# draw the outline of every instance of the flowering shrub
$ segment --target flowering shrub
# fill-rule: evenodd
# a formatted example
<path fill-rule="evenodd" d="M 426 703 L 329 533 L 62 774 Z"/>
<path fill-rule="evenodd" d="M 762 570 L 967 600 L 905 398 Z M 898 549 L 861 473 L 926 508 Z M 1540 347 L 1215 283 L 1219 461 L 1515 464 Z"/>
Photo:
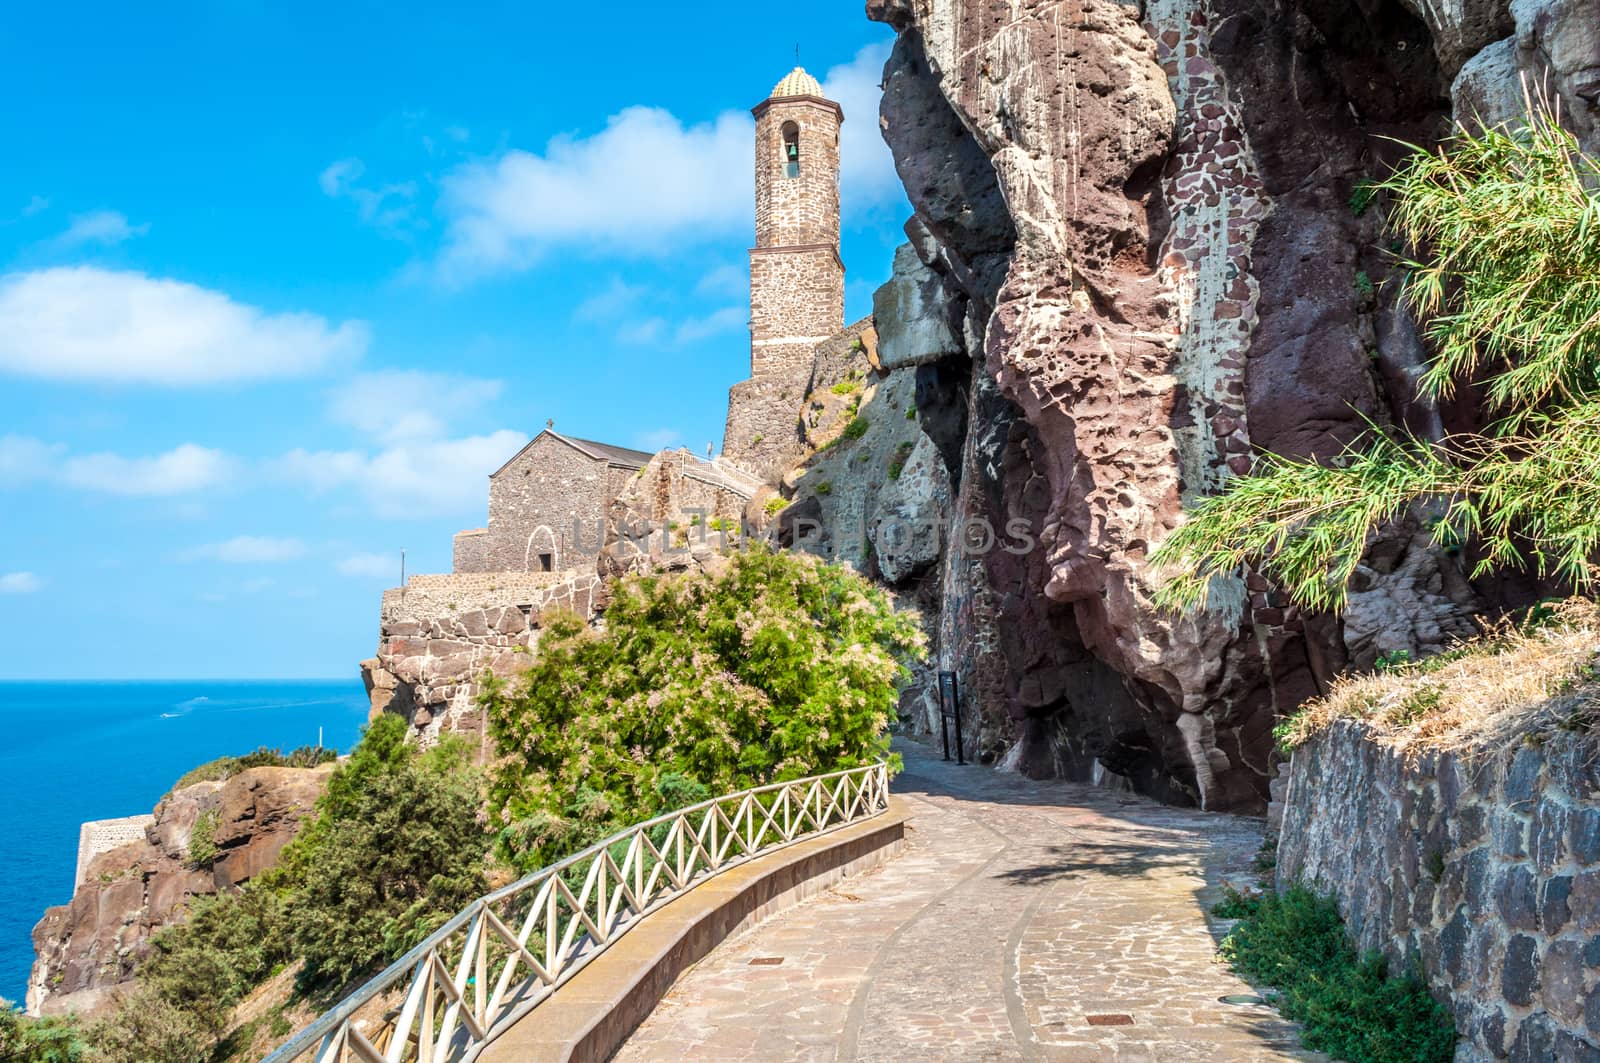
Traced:
<path fill-rule="evenodd" d="M 513 684 L 488 681 L 481 698 L 499 754 L 491 782 L 490 805 L 504 855 L 523 868 L 541 867 L 630 824 L 710 795 L 869 763 L 888 752 L 887 727 L 907 662 L 923 654 L 923 638 L 914 618 L 895 612 L 884 593 L 850 570 L 801 555 L 759 552 L 737 555 L 723 574 L 644 577 L 619 582 L 601 630 L 588 629 L 575 615 L 560 615 L 547 621 L 532 668 Z"/>

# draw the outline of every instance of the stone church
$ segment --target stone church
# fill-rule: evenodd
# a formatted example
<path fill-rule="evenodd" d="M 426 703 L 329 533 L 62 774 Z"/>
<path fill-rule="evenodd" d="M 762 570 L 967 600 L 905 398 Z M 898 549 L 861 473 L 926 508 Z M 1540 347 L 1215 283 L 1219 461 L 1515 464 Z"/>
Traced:
<path fill-rule="evenodd" d="M 557 573 L 590 567 L 618 501 L 642 479 L 648 489 L 635 492 L 628 508 L 639 518 L 664 524 L 688 504 L 721 518 L 738 519 L 742 506 L 802 455 L 801 416 L 820 358 L 832 364 L 851 355 L 851 342 L 871 321 L 844 330 L 844 267 L 840 254 L 840 130 L 844 116 L 839 104 L 824 97 L 818 80 L 796 66 L 755 109 L 756 241 L 750 252 L 750 378 L 731 387 L 722 456 L 704 461 L 685 450 L 650 453 L 558 433 L 552 423 L 490 477 L 487 526 L 455 535 L 452 568 L 457 573 L 527 572 Z"/>

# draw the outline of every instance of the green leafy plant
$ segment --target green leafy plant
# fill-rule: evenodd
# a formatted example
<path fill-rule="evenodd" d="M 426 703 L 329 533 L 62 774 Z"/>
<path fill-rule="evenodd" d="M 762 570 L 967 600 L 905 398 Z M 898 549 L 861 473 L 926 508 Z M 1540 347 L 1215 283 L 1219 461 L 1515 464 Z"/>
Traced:
<path fill-rule="evenodd" d="M 908 441 L 900 443 L 890 460 L 887 471 L 891 480 L 898 480 L 904 469 L 905 465 L 914 449 L 914 444 Z"/>
<path fill-rule="evenodd" d="M 816 484 L 813 490 L 816 495 L 827 496 L 831 494 L 833 489 L 833 485 L 831 481 L 823 481 Z"/>
<path fill-rule="evenodd" d="M 1362 216 L 1372 204 L 1382 186 L 1368 177 L 1355 181 L 1349 200 L 1349 205 L 1353 214 L 1358 217 Z"/>
<path fill-rule="evenodd" d="M 224 781 L 253 767 L 283 767 L 310 768 L 337 759 L 337 751 L 320 747 L 307 746 L 295 749 L 286 754 L 275 748 L 261 747 L 252 752 L 238 756 L 225 756 L 202 764 L 185 773 L 171 788 L 175 791 L 201 782 Z"/>
<path fill-rule="evenodd" d="M 492 840 L 481 818 L 483 783 L 460 740 L 448 739 L 425 753 L 407 740 L 408 723 L 397 715 L 383 715 L 371 724 L 348 760 L 334 770 L 312 816 L 282 854 L 278 865 L 235 891 L 193 901 L 186 921 L 158 932 L 137 971 L 136 987 L 114 1012 L 88 1029 L 85 1038 L 105 1060 L 154 1060 L 205 1063 L 217 1058 L 219 1040 L 231 1028 L 234 1007 L 272 974 L 303 958 L 296 989 L 304 995 L 330 992 L 377 971 L 485 889 L 484 866 Z"/>
<path fill-rule="evenodd" d="M 1377 672 L 1385 672 L 1402 668 L 1413 662 L 1409 651 L 1404 649 L 1381 652 L 1375 659 L 1374 668 Z"/>
<path fill-rule="evenodd" d="M 218 812 L 214 809 L 206 809 L 199 814 L 191 830 L 188 845 L 188 855 L 191 866 L 201 869 L 209 869 L 214 862 L 218 851 L 216 836 L 219 820 Z"/>
<path fill-rule="evenodd" d="M 914 403 L 907 407 L 905 415 L 907 420 L 915 420 L 917 416 L 917 408 Z"/>
<path fill-rule="evenodd" d="M 1432 999 L 1423 983 L 1413 976 L 1391 977 L 1381 954 L 1359 957 L 1350 944 L 1333 900 L 1296 885 L 1283 894 L 1268 891 L 1258 898 L 1225 898 L 1230 917 L 1242 920 L 1222 942 L 1221 955 L 1241 976 L 1277 988 L 1273 1001 L 1285 1016 L 1303 1023 L 1305 1045 L 1351 1063 L 1447 1063 L 1454 1055 L 1455 1032 L 1448 1009 Z"/>
<path fill-rule="evenodd" d="M 17 1063 L 88 1063 L 88 1047 L 83 1038 L 80 1026 L 74 1019 L 49 1017 L 38 1019 L 29 1017 L 16 1010 L 12 1003 L 0 997 L 0 1060 Z"/>
<path fill-rule="evenodd" d="M 843 428 L 841 438 L 852 441 L 860 440 L 869 429 L 870 425 L 866 418 L 857 415 Z"/>
<path fill-rule="evenodd" d="M 870 762 L 888 752 L 887 728 L 907 662 L 922 655 L 922 635 L 912 618 L 896 612 L 883 592 L 849 570 L 809 557 L 758 550 L 736 555 L 722 574 L 635 577 L 617 582 L 602 632 L 571 615 L 556 615 L 545 625 L 532 669 L 512 684 L 488 680 L 481 698 L 499 754 L 488 802 L 504 856 L 523 868 L 542 866 L 701 791 L 720 793 Z"/>
<path fill-rule="evenodd" d="M 833 394 L 842 396 L 853 394 L 861 390 L 861 384 L 859 380 L 852 377 L 837 382 L 829 389 Z"/>
<path fill-rule="evenodd" d="M 764 511 L 768 517 L 775 516 L 789 505 L 789 501 L 780 496 L 775 496 L 767 501 L 764 507 Z"/>
<path fill-rule="evenodd" d="M 1375 293 L 1375 285 L 1367 271 L 1359 270 L 1355 273 L 1354 282 L 1357 292 L 1364 298 L 1371 298 Z"/>
<path fill-rule="evenodd" d="M 1246 562 L 1287 589 L 1295 603 L 1313 610 L 1338 609 L 1345 604 L 1348 584 L 1375 530 L 1419 506 L 1434 505 L 1444 512 L 1430 533 L 1441 548 L 1475 540 L 1479 549 L 1475 575 L 1510 567 L 1592 588 L 1600 542 L 1600 192 L 1600 172 L 1546 111 L 1537 110 L 1523 126 L 1457 134 L 1442 152 L 1419 151 L 1380 187 L 1394 198 L 1388 221 L 1412 246 L 1429 249 L 1431 261 L 1405 263 L 1404 299 L 1423 320 L 1434 355 L 1420 385 L 1431 398 L 1449 399 L 1461 380 L 1481 380 L 1490 422 L 1485 431 L 1431 442 L 1373 424 L 1366 435 L 1330 462 L 1263 454 L 1252 475 L 1232 479 L 1221 494 L 1203 501 L 1152 556 L 1172 574 L 1155 597 L 1169 608 L 1191 608 L 1206 600 L 1212 577 L 1233 574 Z"/>

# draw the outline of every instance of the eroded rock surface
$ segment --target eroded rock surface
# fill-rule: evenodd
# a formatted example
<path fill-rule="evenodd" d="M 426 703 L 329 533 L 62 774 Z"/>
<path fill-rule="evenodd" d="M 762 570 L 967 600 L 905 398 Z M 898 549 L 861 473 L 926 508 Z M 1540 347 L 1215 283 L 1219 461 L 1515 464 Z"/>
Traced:
<path fill-rule="evenodd" d="M 1510 119 L 1523 104 L 1519 75 L 1547 77 L 1571 127 L 1590 143 L 1600 93 L 1597 0 L 1454 0 L 1450 3 L 1229 0 L 990 4 L 872 0 L 867 12 L 900 31 L 885 77 L 882 123 L 916 214 L 876 317 L 888 363 L 917 366 L 917 418 L 949 477 L 955 520 L 1026 531 L 1027 549 L 997 550 L 952 534 L 936 570 L 937 667 L 959 672 L 973 708 L 969 737 L 981 753 L 1033 774 L 1130 781 L 1141 790 L 1214 808 L 1259 808 L 1276 771 L 1270 725 L 1342 669 L 1399 649 L 1423 655 L 1472 630 L 1472 615 L 1505 602 L 1506 587 L 1475 586 L 1412 525 L 1389 531 L 1375 544 L 1348 620 L 1301 615 L 1259 575 L 1217 581 L 1209 611 L 1179 619 L 1152 608 L 1148 554 L 1194 501 L 1248 471 L 1262 451 L 1326 459 L 1353 442 L 1371 421 L 1396 423 L 1427 437 L 1474 424 L 1471 409 L 1435 410 L 1415 393 L 1426 352 L 1415 324 L 1396 301 L 1380 212 L 1364 189 L 1400 156 L 1391 138 L 1428 145 L 1447 135 L 1453 118 Z M 931 697 L 911 713 L 932 725 Z"/>
<path fill-rule="evenodd" d="M 144 839 L 96 856 L 68 904 L 48 909 L 32 933 L 37 957 L 28 982 L 27 1006 L 31 1014 L 96 1013 L 105 1009 L 117 988 L 129 981 L 157 931 L 182 919 L 190 900 L 235 888 L 273 865 L 325 788 L 333 765 L 312 769 L 260 767 L 247 770 L 222 782 L 202 782 L 168 794 L 158 805 Z M 196 824 L 214 824 L 214 858 L 201 866 L 191 856 Z"/>

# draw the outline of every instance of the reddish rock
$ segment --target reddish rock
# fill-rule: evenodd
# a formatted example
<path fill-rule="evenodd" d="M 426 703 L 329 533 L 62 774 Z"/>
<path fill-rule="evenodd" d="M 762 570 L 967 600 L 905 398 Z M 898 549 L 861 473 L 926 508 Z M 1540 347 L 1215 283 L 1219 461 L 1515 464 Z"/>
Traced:
<path fill-rule="evenodd" d="M 148 949 L 148 942 L 161 928 L 181 920 L 190 900 L 239 885 L 271 866 L 324 789 L 333 765 L 313 769 L 253 768 L 224 782 L 199 783 L 168 795 L 156 806 L 154 823 L 146 829 L 146 839 L 103 854 L 91 861 L 69 904 L 48 909 L 32 932 L 36 955 L 28 990 L 29 1009 L 51 1015 L 73 1010 L 91 1016 L 107 1007 L 116 988 L 127 981 Z M 209 868 L 194 867 L 189 860 L 190 837 L 197 821 L 207 813 L 215 815 L 218 855 Z"/>

